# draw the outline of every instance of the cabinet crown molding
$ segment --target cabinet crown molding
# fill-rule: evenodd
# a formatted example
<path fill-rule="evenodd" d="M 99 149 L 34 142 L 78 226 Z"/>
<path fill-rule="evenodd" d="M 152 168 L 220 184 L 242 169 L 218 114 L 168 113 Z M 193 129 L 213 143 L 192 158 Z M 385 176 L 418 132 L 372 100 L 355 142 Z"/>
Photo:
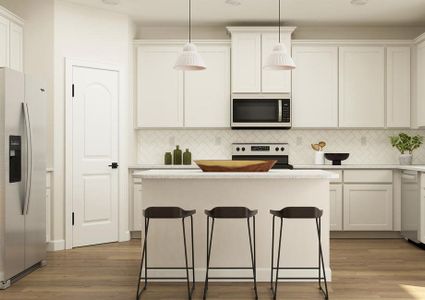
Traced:
<path fill-rule="evenodd" d="M 413 41 L 417 44 L 423 41 L 425 41 L 425 33 L 424 33 L 418 37 Z"/>
<path fill-rule="evenodd" d="M 231 26 L 226 28 L 229 33 L 233 33 L 240 32 L 238 33 L 244 32 L 251 33 L 256 32 L 261 33 L 265 33 L 269 32 L 276 33 L 278 32 L 278 27 L 276 26 L 258 26 L 254 27 L 248 26 Z M 292 34 L 295 31 L 296 27 L 290 26 L 282 26 L 281 28 L 281 32 L 284 33 L 288 33 Z"/>
<path fill-rule="evenodd" d="M 312 45 L 319 46 L 317 45 L 345 46 L 349 45 L 368 46 L 374 45 L 385 46 L 392 45 L 390 46 L 398 45 L 403 46 L 407 45 L 411 45 L 415 42 L 411 40 L 389 40 L 359 39 L 345 40 L 335 39 L 292 39 L 292 46 L 308 45 Z M 425 34 L 424 37 L 425 40 Z"/>
<path fill-rule="evenodd" d="M 20 25 L 24 25 L 24 20 L 20 17 L 15 14 L 9 10 L 5 8 L 2 6 L 0 6 L 0 16 L 6 17 L 8 19 Z"/>
<path fill-rule="evenodd" d="M 175 45 L 182 46 L 187 43 L 187 39 L 137 39 L 133 41 L 134 46 L 143 45 Z M 200 39 L 196 40 L 196 39 L 191 41 L 195 44 L 204 45 L 218 45 L 216 44 L 230 45 L 231 43 L 230 39 L 226 40 L 227 39 Z"/>

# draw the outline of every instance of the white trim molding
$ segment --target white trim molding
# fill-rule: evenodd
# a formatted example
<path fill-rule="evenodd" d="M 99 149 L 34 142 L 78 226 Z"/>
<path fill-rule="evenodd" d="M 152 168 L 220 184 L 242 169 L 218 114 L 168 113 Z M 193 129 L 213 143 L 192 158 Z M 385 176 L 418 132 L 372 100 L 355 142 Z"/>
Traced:
<path fill-rule="evenodd" d="M 389 45 L 393 46 L 396 45 L 413 45 L 413 40 L 387 40 L 365 39 L 352 39 L 348 40 L 332 39 L 293 39 L 291 44 L 296 46 L 303 45 L 360 45 L 380 45 L 384 46 Z"/>
<path fill-rule="evenodd" d="M 65 248 L 65 240 L 55 240 L 47 242 L 47 251 L 57 251 L 64 250 Z"/>
<path fill-rule="evenodd" d="M 137 39 L 133 41 L 134 46 L 135 45 L 179 45 L 183 45 L 188 42 L 186 41 L 188 40 L 178 39 L 146 39 Z M 207 40 L 201 39 L 203 40 L 192 40 L 192 43 L 197 44 L 202 44 L 206 45 L 211 44 L 217 45 L 218 44 L 230 45 L 231 44 L 231 40 L 221 39 L 220 40 L 214 39 Z"/>
<path fill-rule="evenodd" d="M 119 111 L 118 115 L 119 129 L 118 131 L 119 147 L 118 151 L 119 155 L 119 176 L 118 189 L 119 193 L 118 206 L 118 241 L 121 242 L 130 240 L 129 224 L 128 185 L 128 163 L 127 159 L 128 147 L 127 141 L 128 131 L 128 88 L 126 84 L 128 81 L 128 76 L 121 65 L 105 62 L 96 62 L 79 59 L 65 58 L 65 245 L 65 249 L 71 249 L 73 244 L 72 239 L 72 153 L 69 149 L 72 149 L 72 87 L 73 82 L 72 71 L 73 67 L 77 66 L 115 71 L 119 73 Z"/>
<path fill-rule="evenodd" d="M 414 41 L 416 44 L 421 42 L 425 40 L 425 33 L 423 33 L 423 34 L 416 38 Z"/>
<path fill-rule="evenodd" d="M 15 14 L 9 10 L 2 6 L 0 6 L 0 15 L 7 18 L 12 21 L 18 24 L 23 26 L 24 24 L 24 20 L 20 17 Z"/>
<path fill-rule="evenodd" d="M 226 28 L 229 33 L 233 33 L 238 32 L 238 33 L 245 32 L 254 33 L 252 32 L 265 33 L 267 32 L 272 33 L 277 33 L 279 32 L 279 28 L 278 26 L 253 26 L 255 27 L 247 26 L 228 26 L 230 27 L 226 27 Z M 296 27 L 290 26 L 281 26 L 280 31 L 283 33 L 288 33 L 292 34 L 295 31 Z"/>

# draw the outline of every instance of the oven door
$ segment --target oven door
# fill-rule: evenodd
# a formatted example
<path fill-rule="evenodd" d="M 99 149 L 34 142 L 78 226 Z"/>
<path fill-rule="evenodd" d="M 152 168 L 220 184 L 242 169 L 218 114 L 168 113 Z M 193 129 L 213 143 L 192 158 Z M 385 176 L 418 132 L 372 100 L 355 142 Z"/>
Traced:
<path fill-rule="evenodd" d="M 291 128 L 290 111 L 290 104 L 289 99 L 250 99 L 234 98 L 232 101 L 232 120 L 231 124 L 232 128 Z"/>

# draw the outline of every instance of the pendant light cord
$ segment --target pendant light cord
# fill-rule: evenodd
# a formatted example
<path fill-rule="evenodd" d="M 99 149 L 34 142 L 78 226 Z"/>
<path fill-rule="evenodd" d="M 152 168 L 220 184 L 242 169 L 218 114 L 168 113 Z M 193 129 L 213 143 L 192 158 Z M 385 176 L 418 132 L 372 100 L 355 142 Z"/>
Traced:
<path fill-rule="evenodd" d="M 189 43 L 191 43 L 191 0 L 189 0 Z"/>
<path fill-rule="evenodd" d="M 279 45 L 281 41 L 281 0 L 279 0 Z"/>

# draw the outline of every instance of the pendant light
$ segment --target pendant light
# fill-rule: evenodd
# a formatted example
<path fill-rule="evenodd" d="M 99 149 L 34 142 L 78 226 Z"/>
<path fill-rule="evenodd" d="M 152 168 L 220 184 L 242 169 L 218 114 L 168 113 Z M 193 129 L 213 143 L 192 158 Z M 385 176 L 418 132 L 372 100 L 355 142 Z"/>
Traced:
<path fill-rule="evenodd" d="M 267 59 L 265 64 L 263 68 L 271 70 L 291 70 L 297 68 L 293 60 L 289 54 L 285 45 L 281 41 L 281 0 L 277 0 L 279 1 L 279 44 L 275 45 L 272 52 Z"/>
<path fill-rule="evenodd" d="M 189 0 L 189 25 L 188 23 L 189 30 L 188 34 L 189 40 L 185 45 L 182 52 L 179 56 L 175 64 L 174 69 L 178 70 L 187 71 L 195 71 L 207 69 L 205 63 L 201 56 L 198 52 L 196 47 L 191 41 L 191 0 Z"/>

